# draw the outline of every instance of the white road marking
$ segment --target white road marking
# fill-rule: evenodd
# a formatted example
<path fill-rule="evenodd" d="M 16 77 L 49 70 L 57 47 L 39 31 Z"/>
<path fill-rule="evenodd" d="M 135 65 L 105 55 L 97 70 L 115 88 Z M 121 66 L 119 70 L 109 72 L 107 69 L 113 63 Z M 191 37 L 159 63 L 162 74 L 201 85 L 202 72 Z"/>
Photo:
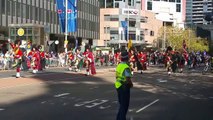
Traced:
<path fill-rule="evenodd" d="M 41 104 L 43 104 L 47 102 L 48 101 L 45 101 L 41 102 Z"/>
<path fill-rule="evenodd" d="M 99 99 L 94 99 L 96 100 L 87 101 L 78 103 L 74 105 L 76 107 L 83 106 L 83 105 L 91 103 L 97 101 Z"/>
<path fill-rule="evenodd" d="M 101 100 L 101 102 L 96 102 L 91 104 L 93 105 L 87 105 L 84 107 L 90 108 L 103 104 L 109 101 L 107 100 Z"/>
<path fill-rule="evenodd" d="M 107 106 L 100 106 L 99 109 L 106 109 L 112 107 L 109 105 Z"/>
<path fill-rule="evenodd" d="M 158 82 L 163 83 L 168 81 L 166 80 L 164 80 L 160 78 L 161 79 L 157 79 Z"/>
<path fill-rule="evenodd" d="M 138 113 L 147 108 L 155 103 L 159 101 L 159 99 L 156 99 L 156 100 L 149 104 L 140 109 L 135 112 Z"/>
<path fill-rule="evenodd" d="M 54 97 L 60 97 L 69 95 L 71 93 L 61 93 L 63 94 L 54 95 Z"/>
<path fill-rule="evenodd" d="M 5 109 L 4 108 L 0 108 L 0 111 L 4 111 Z"/>

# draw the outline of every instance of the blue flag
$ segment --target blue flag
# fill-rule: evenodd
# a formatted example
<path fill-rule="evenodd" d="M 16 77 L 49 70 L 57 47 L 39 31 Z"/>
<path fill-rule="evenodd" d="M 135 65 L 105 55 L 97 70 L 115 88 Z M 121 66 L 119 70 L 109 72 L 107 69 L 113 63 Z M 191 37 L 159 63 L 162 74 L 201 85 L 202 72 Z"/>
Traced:
<path fill-rule="evenodd" d="M 121 21 L 121 24 L 124 30 L 125 40 L 127 41 L 128 40 L 127 36 L 128 32 L 128 25 L 127 21 Z"/>
<path fill-rule="evenodd" d="M 66 11 L 66 0 L 57 0 L 56 3 L 57 1 L 57 11 L 59 19 L 62 32 L 65 32 L 65 29 L 66 25 L 65 27 L 66 16 L 66 12 L 67 12 L 67 32 L 75 32 L 77 29 L 77 0 L 67 0 L 68 1 L 68 5 L 67 6 L 68 6 L 67 11 Z"/>
<path fill-rule="evenodd" d="M 57 11 L 58 15 L 61 28 L 62 32 L 65 32 L 65 24 L 66 12 L 65 14 L 66 9 L 65 0 L 58 0 L 56 1 L 57 5 Z"/>
<path fill-rule="evenodd" d="M 67 32 L 75 32 L 77 29 L 77 0 L 68 0 L 68 7 L 67 11 L 68 15 L 68 25 L 67 23 L 68 27 Z"/>

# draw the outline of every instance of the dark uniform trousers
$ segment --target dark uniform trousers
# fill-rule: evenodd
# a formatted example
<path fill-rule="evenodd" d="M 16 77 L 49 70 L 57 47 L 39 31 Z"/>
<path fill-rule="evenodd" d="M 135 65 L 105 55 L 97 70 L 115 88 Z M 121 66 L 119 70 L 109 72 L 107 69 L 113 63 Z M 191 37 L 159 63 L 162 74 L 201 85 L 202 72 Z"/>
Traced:
<path fill-rule="evenodd" d="M 123 84 L 120 88 L 117 89 L 119 104 L 120 105 L 119 107 L 119 111 L 118 111 L 116 120 L 126 120 L 126 115 L 128 110 L 130 98 L 130 88 L 127 84 Z"/>

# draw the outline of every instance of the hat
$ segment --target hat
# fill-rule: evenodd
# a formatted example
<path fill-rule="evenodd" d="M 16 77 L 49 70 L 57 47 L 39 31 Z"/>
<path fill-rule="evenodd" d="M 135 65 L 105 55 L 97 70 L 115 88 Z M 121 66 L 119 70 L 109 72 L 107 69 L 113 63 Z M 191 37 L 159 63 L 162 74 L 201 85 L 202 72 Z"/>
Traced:
<path fill-rule="evenodd" d="M 123 52 L 121 54 L 121 59 L 122 61 L 128 59 L 129 57 L 129 55 L 127 51 Z"/>

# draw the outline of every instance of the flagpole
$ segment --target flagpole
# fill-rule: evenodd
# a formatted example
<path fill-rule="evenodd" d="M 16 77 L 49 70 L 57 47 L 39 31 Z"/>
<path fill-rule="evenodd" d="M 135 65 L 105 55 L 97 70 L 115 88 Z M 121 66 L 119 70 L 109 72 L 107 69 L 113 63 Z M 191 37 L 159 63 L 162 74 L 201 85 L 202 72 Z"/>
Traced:
<path fill-rule="evenodd" d="M 129 43 L 129 4 L 127 4 L 128 6 L 128 21 L 127 34 L 127 40 Z M 127 50 L 128 48 L 128 42 L 127 44 Z"/>
<path fill-rule="evenodd" d="M 68 27 L 67 29 L 68 25 L 67 26 L 68 13 L 67 14 L 68 7 L 68 0 L 65 0 L 65 6 L 66 4 L 65 13 L 65 42 L 64 40 L 65 53 L 67 53 L 67 46 L 68 40 L 67 42 L 68 35 L 67 31 Z"/>

